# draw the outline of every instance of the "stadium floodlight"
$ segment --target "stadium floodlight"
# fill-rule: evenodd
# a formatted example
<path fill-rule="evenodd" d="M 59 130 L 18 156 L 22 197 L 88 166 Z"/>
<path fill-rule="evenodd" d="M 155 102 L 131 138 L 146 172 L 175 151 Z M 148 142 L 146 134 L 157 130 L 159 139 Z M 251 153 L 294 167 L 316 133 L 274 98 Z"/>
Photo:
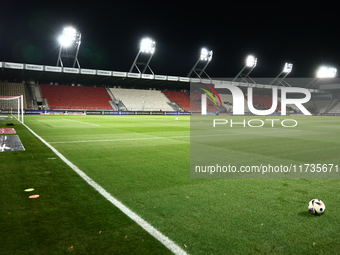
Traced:
<path fill-rule="evenodd" d="M 138 72 L 144 74 L 147 68 L 149 68 L 150 72 L 154 75 L 153 71 L 152 70 L 149 65 L 155 51 L 156 42 L 154 41 L 150 38 L 143 38 L 141 41 L 140 45 L 140 49 L 129 71 L 130 73 L 132 72 L 134 67 L 136 68 Z M 143 67 L 142 71 L 141 72 L 140 68 Z"/>
<path fill-rule="evenodd" d="M 317 74 L 317 78 L 334 78 L 336 76 L 337 70 L 336 68 L 330 67 L 322 66 L 318 69 Z"/>
<path fill-rule="evenodd" d="M 293 65 L 292 63 L 285 63 L 284 69 L 283 69 L 282 73 L 290 73 L 292 71 Z"/>
<path fill-rule="evenodd" d="M 80 65 L 78 59 L 77 59 L 81 42 L 81 33 L 76 30 L 75 28 L 71 27 L 65 27 L 61 36 L 58 38 L 60 46 L 58 58 L 57 62 L 57 66 L 64 66 L 62 59 L 67 59 L 65 58 L 73 59 L 73 62 L 72 67 L 74 68 L 77 63 L 79 69 Z"/>
<path fill-rule="evenodd" d="M 249 67 L 254 68 L 256 66 L 257 62 L 257 58 L 253 57 L 255 56 L 249 55 L 246 60 L 246 66 Z"/>
<path fill-rule="evenodd" d="M 153 54 L 155 51 L 155 41 L 154 41 L 149 38 L 145 38 L 143 39 L 142 39 L 140 47 L 140 51 L 144 53 L 148 53 Z"/>
<path fill-rule="evenodd" d="M 320 66 L 316 73 L 316 77 L 308 84 L 306 86 L 307 88 L 311 88 L 316 87 L 316 82 L 320 80 L 320 79 L 333 78 L 336 76 L 337 70 L 336 68 L 332 67 L 324 66 Z"/>
<path fill-rule="evenodd" d="M 250 79 L 251 81 L 255 83 L 249 76 L 249 75 L 253 70 L 256 67 L 257 63 L 257 58 L 256 58 L 252 55 L 248 55 L 246 59 L 246 63 L 244 67 L 241 70 L 236 76 L 233 80 L 234 81 L 236 81 L 239 77 L 243 79 L 244 81 L 249 82 L 245 79 Z M 249 69 L 248 73 L 243 73 L 245 69 Z"/>
<path fill-rule="evenodd" d="M 75 40 L 76 42 L 76 37 L 77 33 L 75 29 L 72 27 L 66 27 L 65 29 L 64 27 L 63 33 L 59 38 L 60 45 L 64 46 L 62 47 L 67 47 L 71 46 L 71 45 Z"/>
<path fill-rule="evenodd" d="M 276 81 L 282 85 L 283 86 L 291 86 L 289 83 L 284 80 L 288 75 L 292 71 L 293 65 L 292 63 L 285 63 L 283 70 L 268 84 L 272 85 Z M 283 77 L 279 78 L 282 74 L 284 74 Z"/>
<path fill-rule="evenodd" d="M 212 59 L 213 52 L 211 49 L 210 51 L 205 48 L 202 48 L 201 51 L 199 59 L 197 61 L 191 70 L 188 74 L 187 77 L 190 77 L 194 71 L 198 78 L 201 78 L 201 76 L 203 73 L 210 79 L 211 79 L 207 73 L 206 74 L 205 70 Z"/>
<path fill-rule="evenodd" d="M 210 62 L 212 58 L 212 51 L 208 51 L 206 48 L 202 48 L 201 50 L 201 54 L 200 59 L 202 61 L 206 61 Z"/>

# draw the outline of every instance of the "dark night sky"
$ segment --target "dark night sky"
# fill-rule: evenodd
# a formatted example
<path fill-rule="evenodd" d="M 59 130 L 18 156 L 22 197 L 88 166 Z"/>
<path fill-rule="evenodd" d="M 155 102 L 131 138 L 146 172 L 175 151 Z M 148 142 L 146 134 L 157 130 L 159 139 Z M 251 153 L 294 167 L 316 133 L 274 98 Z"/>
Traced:
<path fill-rule="evenodd" d="M 186 76 L 199 57 L 200 49 L 205 47 L 214 51 L 213 58 L 206 71 L 211 77 L 234 77 L 243 66 L 247 54 L 254 54 L 258 59 L 258 64 L 252 73 L 251 77 L 274 77 L 281 71 L 285 62 L 292 62 L 294 66 L 290 77 L 313 77 L 317 67 L 322 64 L 330 65 L 340 69 L 340 49 L 338 39 L 339 25 L 337 5 L 320 1 L 316 5 L 311 1 L 304 3 L 293 1 L 250 2 L 242 1 L 238 3 L 229 1 L 130 1 L 61 1 L 43 2 L 39 4 L 29 1 L 1 0 L 0 5 L 0 61 L 56 65 L 58 50 L 57 38 L 65 25 L 72 25 L 82 33 L 82 42 L 78 59 L 82 68 L 122 71 L 128 71 L 139 49 L 139 41 L 146 36 L 153 38 L 156 42 L 156 51 L 150 65 L 155 74 Z"/>

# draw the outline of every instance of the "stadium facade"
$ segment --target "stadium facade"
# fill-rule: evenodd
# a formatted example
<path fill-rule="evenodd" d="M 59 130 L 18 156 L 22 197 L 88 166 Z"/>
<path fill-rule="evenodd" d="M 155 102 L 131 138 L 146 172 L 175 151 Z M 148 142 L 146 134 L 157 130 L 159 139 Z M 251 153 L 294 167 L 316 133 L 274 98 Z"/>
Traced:
<path fill-rule="evenodd" d="M 68 114 L 72 112 L 79 114 L 187 114 L 199 112 L 200 104 L 199 96 L 196 91 L 190 91 L 190 84 L 206 84 L 212 86 L 216 84 L 227 84 L 237 86 L 245 92 L 250 87 L 254 89 L 253 103 L 261 109 L 266 109 L 271 103 L 271 92 L 273 88 L 281 89 L 283 84 L 269 82 L 273 79 L 239 80 L 223 78 L 210 79 L 151 74 L 77 68 L 6 62 L 0 62 L 1 76 L 0 75 L 1 85 L 0 96 L 13 96 L 24 95 L 24 108 L 26 114 L 35 113 Z M 306 106 L 315 114 L 337 115 L 340 111 L 340 83 L 334 80 L 326 79 L 317 85 L 314 77 L 309 79 L 291 79 L 287 85 L 307 88 L 312 93 L 312 101 Z M 215 95 L 213 92 L 212 98 L 208 99 L 208 113 L 213 114 L 233 114 L 233 109 L 231 96 L 226 95 L 219 106 L 213 103 Z M 84 97 L 78 99 L 86 102 L 82 104 L 75 105 L 65 102 L 52 102 L 57 100 L 65 101 L 65 93 L 71 97 L 69 102 L 72 102 L 72 92 L 79 96 L 84 93 L 95 94 L 101 89 L 105 98 L 100 99 L 100 92 L 97 100 Z M 288 113 L 299 113 L 298 109 L 290 108 Z M 184 94 L 189 97 L 183 102 Z M 87 87 L 87 92 L 79 89 Z M 104 104 L 96 104 L 104 99 Z M 89 88 L 98 88 L 91 92 Z M 5 111 L 7 107 L 3 106 L 1 110 Z M 56 91 L 64 90 L 64 94 Z M 90 100 L 96 101 L 91 105 Z"/>

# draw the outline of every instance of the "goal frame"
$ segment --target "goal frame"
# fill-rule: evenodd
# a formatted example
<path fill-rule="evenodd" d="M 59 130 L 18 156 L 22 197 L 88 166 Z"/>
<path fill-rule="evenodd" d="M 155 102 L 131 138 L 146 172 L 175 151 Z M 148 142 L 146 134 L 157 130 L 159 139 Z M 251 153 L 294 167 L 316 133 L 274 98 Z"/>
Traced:
<path fill-rule="evenodd" d="M 0 101 L 4 101 L 17 100 L 17 110 L 13 115 L 13 111 L 12 106 L 10 110 L 9 109 L 2 112 L 0 113 L 7 113 L 9 114 L 16 119 L 21 123 L 24 124 L 24 118 L 23 101 L 23 95 L 19 95 L 21 96 L 0 96 Z"/>

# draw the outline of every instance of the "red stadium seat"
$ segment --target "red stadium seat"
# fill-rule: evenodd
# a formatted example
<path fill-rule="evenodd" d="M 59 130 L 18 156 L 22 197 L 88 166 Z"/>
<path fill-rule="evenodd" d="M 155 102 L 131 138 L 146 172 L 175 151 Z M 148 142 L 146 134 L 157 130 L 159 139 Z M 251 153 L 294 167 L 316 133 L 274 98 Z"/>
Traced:
<path fill-rule="evenodd" d="M 192 111 L 200 111 L 200 107 L 194 102 L 191 100 L 190 99 L 188 95 L 183 92 L 171 91 L 162 91 L 169 99 L 170 101 L 175 102 L 185 111 L 187 112 Z M 190 103 L 192 103 L 191 105 L 191 109 L 190 107 Z"/>
<path fill-rule="evenodd" d="M 47 99 L 51 109 L 61 109 L 70 110 L 68 109 L 77 110 L 113 110 L 113 109 L 109 102 L 112 100 L 110 96 L 105 88 L 87 87 L 70 86 L 56 85 L 40 85 L 42 91 L 43 97 Z"/>

